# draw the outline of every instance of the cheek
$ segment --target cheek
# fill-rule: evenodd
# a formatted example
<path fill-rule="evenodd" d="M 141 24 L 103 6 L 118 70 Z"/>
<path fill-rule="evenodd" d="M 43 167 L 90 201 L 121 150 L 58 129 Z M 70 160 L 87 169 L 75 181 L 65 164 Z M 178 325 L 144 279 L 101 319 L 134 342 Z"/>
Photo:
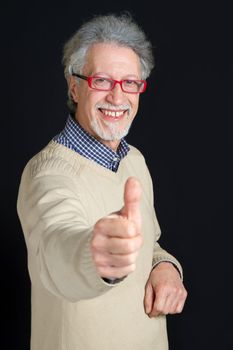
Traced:
<path fill-rule="evenodd" d="M 134 114 L 134 117 L 137 112 L 139 104 L 139 99 L 137 96 L 136 98 L 131 100 L 132 113 Z"/>
<path fill-rule="evenodd" d="M 103 103 L 104 99 L 104 97 L 103 92 L 92 91 L 90 90 L 86 95 L 84 98 L 85 103 L 88 107 L 90 109 L 93 111 L 97 110 L 96 109 L 96 105 L 99 103 Z"/>
<path fill-rule="evenodd" d="M 96 103 L 94 98 L 89 94 L 81 95 L 83 96 L 79 96 L 80 98 L 80 103 L 78 104 L 80 108 L 85 114 L 86 115 L 92 115 L 94 110 L 95 110 L 95 105 Z"/>

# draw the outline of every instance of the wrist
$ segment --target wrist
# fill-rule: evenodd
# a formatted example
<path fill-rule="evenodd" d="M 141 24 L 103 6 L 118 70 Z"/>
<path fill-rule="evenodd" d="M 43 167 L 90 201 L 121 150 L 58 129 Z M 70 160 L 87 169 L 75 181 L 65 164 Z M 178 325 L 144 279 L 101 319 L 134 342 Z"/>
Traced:
<path fill-rule="evenodd" d="M 179 275 L 181 277 L 180 271 L 179 270 L 176 265 L 172 262 L 168 261 L 162 261 L 158 262 L 153 268 L 152 271 L 153 273 L 153 270 L 157 269 L 164 270 L 171 269 L 176 271 Z"/>

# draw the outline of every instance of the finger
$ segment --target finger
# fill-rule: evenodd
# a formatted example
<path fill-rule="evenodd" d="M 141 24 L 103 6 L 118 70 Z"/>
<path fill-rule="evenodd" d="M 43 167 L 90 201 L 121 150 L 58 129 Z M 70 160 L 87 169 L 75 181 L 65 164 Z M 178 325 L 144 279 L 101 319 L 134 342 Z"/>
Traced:
<path fill-rule="evenodd" d="M 104 266 L 121 267 L 125 267 L 131 265 L 135 263 L 138 255 L 138 252 L 131 254 L 120 255 L 112 254 L 106 254 L 98 253 L 98 252 L 93 256 L 96 266 Z"/>
<path fill-rule="evenodd" d="M 176 313 L 181 313 L 184 307 L 185 300 L 181 301 L 180 301 L 176 307 L 175 312 Z"/>
<path fill-rule="evenodd" d="M 181 307 L 180 308 L 179 303 L 173 303 L 175 304 L 171 305 L 167 313 L 168 314 L 174 314 L 181 313 L 181 312 L 183 308 L 183 306 Z"/>
<path fill-rule="evenodd" d="M 126 182 L 124 192 L 124 206 L 121 211 L 121 214 L 127 217 L 128 219 L 133 221 L 137 223 L 139 229 L 141 224 L 140 203 L 141 196 L 141 192 L 142 192 L 140 183 L 136 178 L 132 177 L 130 177 Z"/>
<path fill-rule="evenodd" d="M 142 235 L 138 235 L 133 237 L 126 238 L 109 236 L 105 234 L 99 234 L 98 229 L 99 228 L 95 229 L 94 228 L 94 233 L 91 242 L 91 249 L 94 253 L 98 251 L 103 253 L 114 254 L 129 254 L 133 253 L 137 251 L 141 248 L 143 241 Z"/>
<path fill-rule="evenodd" d="M 156 291 L 153 307 L 149 315 L 151 317 L 155 317 L 161 314 L 165 314 L 165 307 L 167 299 L 167 295 L 163 293 L 157 292 Z"/>
<path fill-rule="evenodd" d="M 144 300 L 144 307 L 146 314 L 150 314 L 153 308 L 154 300 L 155 297 L 153 288 L 151 284 L 149 282 L 146 286 Z"/>
<path fill-rule="evenodd" d="M 136 252 L 141 248 L 142 244 L 142 237 L 143 236 L 139 235 L 132 238 L 127 239 L 121 238 L 108 238 L 104 239 L 104 235 L 102 238 L 101 236 L 95 239 L 93 239 L 92 246 L 93 250 L 103 252 L 110 254 L 131 254 Z"/>
<path fill-rule="evenodd" d="M 142 245 L 143 240 L 141 235 L 139 235 L 132 238 L 110 238 L 107 243 L 107 252 L 110 254 L 131 254 L 137 252 L 138 252 Z"/>
<path fill-rule="evenodd" d="M 181 312 L 183 308 L 187 292 L 184 290 L 178 290 L 174 287 L 171 291 L 164 292 L 159 295 L 157 295 L 154 305 L 154 309 L 152 311 L 152 316 L 156 315 L 157 314 L 162 314 L 166 315 L 169 314 L 173 314 Z"/>
<path fill-rule="evenodd" d="M 183 309 L 187 295 L 187 293 L 185 289 L 184 289 L 181 294 L 182 295 L 179 295 L 176 302 L 174 302 L 174 303 L 171 307 L 171 311 L 169 312 L 174 314 L 177 313 L 181 313 Z"/>
<path fill-rule="evenodd" d="M 168 295 L 164 302 L 163 306 L 161 308 L 158 312 L 161 312 L 159 313 L 165 315 L 169 314 L 173 314 L 176 313 L 176 309 L 178 301 L 178 299 L 176 296 L 175 298 L 171 296 Z M 160 309 L 160 306 L 159 307 Z"/>
<path fill-rule="evenodd" d="M 124 238 L 133 237 L 137 235 L 138 235 L 137 229 L 135 223 L 127 220 L 127 218 L 122 216 L 116 215 L 110 215 L 106 217 L 101 219 L 95 224 L 94 229 L 94 234 L 99 234 L 111 237 L 115 237 Z"/>

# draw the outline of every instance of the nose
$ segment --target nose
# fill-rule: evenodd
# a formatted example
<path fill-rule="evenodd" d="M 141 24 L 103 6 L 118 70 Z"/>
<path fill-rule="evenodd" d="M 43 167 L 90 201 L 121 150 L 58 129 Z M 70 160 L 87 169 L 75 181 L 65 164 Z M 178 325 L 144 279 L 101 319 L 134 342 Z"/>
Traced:
<path fill-rule="evenodd" d="M 106 97 L 107 100 L 112 103 L 118 105 L 122 104 L 123 100 L 125 99 L 124 92 L 123 92 L 119 83 L 116 83 L 115 87 L 111 90 L 109 92 Z"/>

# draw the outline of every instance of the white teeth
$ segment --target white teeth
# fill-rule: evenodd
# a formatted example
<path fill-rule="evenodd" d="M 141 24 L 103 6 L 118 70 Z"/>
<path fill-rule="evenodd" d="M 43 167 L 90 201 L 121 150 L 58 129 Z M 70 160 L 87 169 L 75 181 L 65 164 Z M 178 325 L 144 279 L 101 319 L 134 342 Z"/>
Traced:
<path fill-rule="evenodd" d="M 124 111 L 115 112 L 115 111 L 106 110 L 102 110 L 103 114 L 104 114 L 108 116 L 114 117 L 118 117 L 122 115 L 123 115 Z"/>
<path fill-rule="evenodd" d="M 118 117 L 122 115 L 123 113 L 123 111 L 119 112 L 116 112 L 116 116 Z"/>

